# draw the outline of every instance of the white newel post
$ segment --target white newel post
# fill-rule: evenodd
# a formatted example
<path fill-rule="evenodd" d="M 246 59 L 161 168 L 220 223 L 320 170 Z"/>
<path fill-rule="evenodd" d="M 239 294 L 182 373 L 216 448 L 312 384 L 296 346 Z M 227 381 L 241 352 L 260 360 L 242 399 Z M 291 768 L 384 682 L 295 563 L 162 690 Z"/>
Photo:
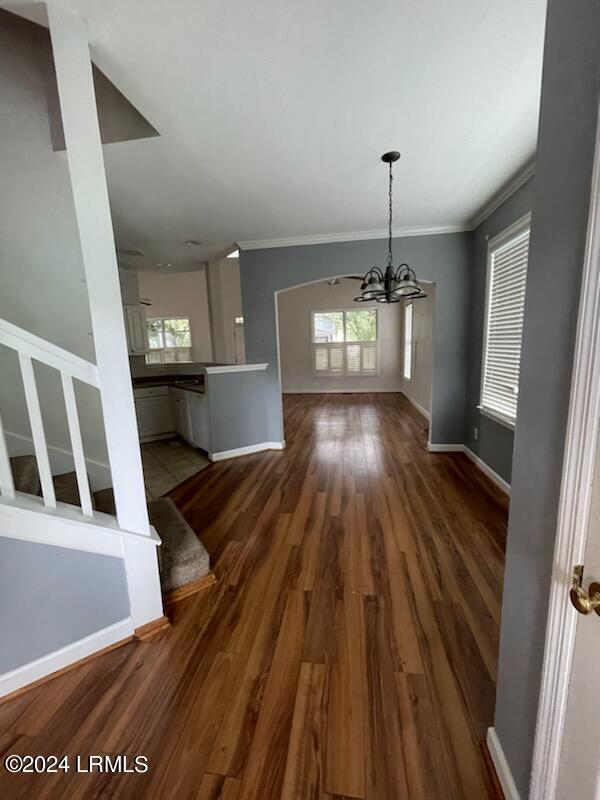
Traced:
<path fill-rule="evenodd" d="M 92 74 L 86 21 L 49 1 L 48 13 L 64 134 L 75 209 L 88 290 L 106 438 L 112 476 L 118 522 L 121 528 L 146 535 L 150 533 L 123 315 L 117 263 Z M 163 615 L 156 548 L 145 542 L 136 543 L 131 541 L 124 545 L 132 615 L 136 628 Z"/>

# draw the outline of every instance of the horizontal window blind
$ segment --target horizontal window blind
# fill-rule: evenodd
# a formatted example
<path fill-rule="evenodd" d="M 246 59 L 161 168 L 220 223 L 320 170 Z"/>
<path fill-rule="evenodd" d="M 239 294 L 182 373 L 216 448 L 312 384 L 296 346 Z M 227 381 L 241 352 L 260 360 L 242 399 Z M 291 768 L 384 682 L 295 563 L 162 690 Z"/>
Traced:
<path fill-rule="evenodd" d="M 165 363 L 181 363 L 192 362 L 192 348 L 180 347 L 178 348 L 168 348 L 157 350 L 153 350 L 146 354 L 146 364 Z"/>
<path fill-rule="evenodd" d="M 501 240 L 498 245 L 490 247 L 489 255 L 488 292 L 481 400 L 481 408 L 510 422 L 516 421 L 521 351 L 524 315 L 527 269 L 530 232 L 528 223 L 507 240 Z"/>

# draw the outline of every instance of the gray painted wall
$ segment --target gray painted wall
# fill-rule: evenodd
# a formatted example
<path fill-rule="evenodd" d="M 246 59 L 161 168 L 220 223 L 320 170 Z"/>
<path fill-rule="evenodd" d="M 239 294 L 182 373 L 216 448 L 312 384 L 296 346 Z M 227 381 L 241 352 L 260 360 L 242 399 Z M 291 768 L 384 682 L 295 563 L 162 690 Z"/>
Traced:
<path fill-rule="evenodd" d="M 209 413 L 209 420 L 211 435 L 211 452 L 216 453 L 248 446 L 272 440 L 268 439 L 267 408 L 267 389 L 268 383 L 266 370 L 206 374 L 205 381 Z"/>
<path fill-rule="evenodd" d="M 364 273 L 369 266 L 385 264 L 385 239 L 245 251 L 240 254 L 243 308 L 245 323 L 246 353 L 248 362 L 268 362 L 267 383 L 268 441 L 283 440 L 283 428 L 278 363 L 274 292 L 310 281 L 342 275 Z M 467 379 L 468 287 L 472 256 L 471 233 L 452 234 L 401 238 L 394 241 L 395 261 L 407 261 L 422 279 L 437 282 L 434 342 L 434 370 L 431 441 L 437 443 L 462 443 L 464 439 L 464 416 Z"/>
<path fill-rule="evenodd" d="M 123 560 L 117 558 L 0 537 L 0 675 L 8 672 L 128 617 L 130 610 Z"/>
<path fill-rule="evenodd" d="M 596 0 L 550 0 L 548 9 L 529 263 L 518 416 L 513 465 L 513 474 L 503 606 L 495 727 L 522 798 L 527 798 L 537 711 L 566 427 L 579 296 L 587 224 L 593 156 L 600 87 L 600 3 Z"/>
<path fill-rule="evenodd" d="M 488 241 L 508 227 L 532 209 L 534 179 L 530 179 L 492 214 L 478 226 L 473 235 L 473 265 L 470 285 L 471 303 L 469 334 L 468 376 L 466 402 L 466 419 L 465 444 L 506 481 L 510 483 L 511 477 L 514 436 L 514 431 L 482 414 L 477 409 L 480 399 L 480 393 L 485 312 L 487 271 L 487 249 Z M 478 440 L 474 435 L 474 428 L 478 428 Z"/>

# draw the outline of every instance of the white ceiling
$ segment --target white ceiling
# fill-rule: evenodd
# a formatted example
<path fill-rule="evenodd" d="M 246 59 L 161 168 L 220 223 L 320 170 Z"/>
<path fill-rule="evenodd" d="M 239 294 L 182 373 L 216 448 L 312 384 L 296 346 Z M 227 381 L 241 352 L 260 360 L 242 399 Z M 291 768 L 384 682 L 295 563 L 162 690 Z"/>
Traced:
<path fill-rule="evenodd" d="M 169 261 L 176 268 L 194 268 L 200 261 L 223 254 L 232 243 L 382 230 L 387 222 L 387 167 L 378 160 L 382 152 L 397 148 L 403 155 L 395 170 L 395 224 L 399 229 L 468 225 L 488 202 L 532 160 L 535 151 L 546 0 L 300 0 L 177 0 L 73 0 L 74 7 L 88 18 L 93 60 L 157 129 L 161 137 L 104 146 L 108 180 L 119 245 L 144 251 L 151 261 Z M 185 247 L 185 239 L 200 239 L 206 246 Z"/>

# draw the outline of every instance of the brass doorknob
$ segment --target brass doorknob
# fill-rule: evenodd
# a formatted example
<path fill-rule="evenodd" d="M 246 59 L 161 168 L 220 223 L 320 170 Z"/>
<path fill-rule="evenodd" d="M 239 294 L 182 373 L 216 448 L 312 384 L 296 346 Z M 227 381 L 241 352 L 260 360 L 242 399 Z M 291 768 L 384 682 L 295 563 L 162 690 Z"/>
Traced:
<path fill-rule="evenodd" d="M 577 565 L 574 570 L 573 583 L 570 593 L 570 600 L 577 611 L 581 614 L 586 615 L 594 610 L 600 617 L 600 583 L 592 582 L 587 590 L 582 587 L 583 575 L 583 565 Z"/>

